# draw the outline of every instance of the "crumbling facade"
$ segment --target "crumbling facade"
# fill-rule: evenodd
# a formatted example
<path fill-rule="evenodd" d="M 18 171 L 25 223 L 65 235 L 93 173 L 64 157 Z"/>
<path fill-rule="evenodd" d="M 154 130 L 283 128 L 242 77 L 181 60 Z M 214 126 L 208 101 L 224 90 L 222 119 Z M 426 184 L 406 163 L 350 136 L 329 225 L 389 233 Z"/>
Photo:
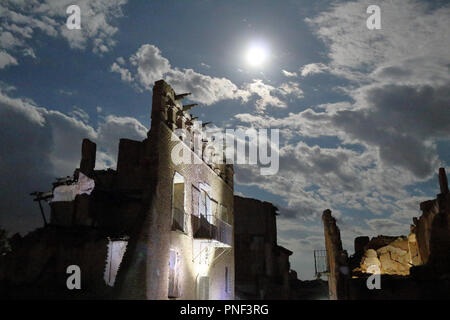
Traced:
<path fill-rule="evenodd" d="M 38 197 L 50 201 L 51 217 L 49 225 L 33 232 L 13 243 L 11 253 L 0 258 L 0 295 L 11 298 L 17 297 L 155 299 L 234 299 L 234 263 L 233 166 L 224 164 L 215 164 L 211 155 L 205 152 L 207 139 L 188 111 L 193 105 L 183 106 L 182 99 L 187 94 L 177 95 L 167 83 L 161 80 L 154 83 L 151 128 L 145 141 L 120 140 L 116 170 L 95 170 L 96 145 L 87 139 L 83 141 L 80 166 L 70 178 L 57 180 L 50 195 L 39 193 Z M 67 290 L 67 267 L 71 265 L 79 266 L 81 273 L 81 289 Z M 173 161 L 180 154 L 191 159 L 190 163 Z"/>
<path fill-rule="evenodd" d="M 256 199 L 244 198 L 236 195 L 234 201 L 235 223 L 235 243 L 236 265 L 236 296 L 240 299 L 290 299 L 290 268 L 289 257 L 293 252 L 277 244 L 276 218 L 278 209 L 269 202 L 262 202 Z"/>
<path fill-rule="evenodd" d="M 410 234 L 406 236 L 378 236 L 371 239 L 367 237 L 359 237 L 355 239 L 355 253 L 350 258 L 342 247 L 340 232 L 330 210 L 326 210 L 322 215 L 329 268 L 329 294 L 331 299 L 450 299 L 450 194 L 445 170 L 440 167 L 439 174 L 440 193 L 435 200 L 424 201 L 420 205 L 423 214 L 418 218 L 414 218 Z M 374 281 L 374 274 L 379 276 L 379 287 L 372 286 L 367 283 Z"/>
<path fill-rule="evenodd" d="M 328 278 L 329 290 L 329 296 L 331 300 L 336 300 L 347 295 L 347 279 L 349 275 L 347 262 L 348 258 L 347 253 L 343 248 L 340 236 L 340 231 L 337 226 L 335 218 L 331 214 L 331 210 L 325 210 L 322 217 L 325 230 L 325 247 L 327 251 L 327 257 L 329 274 Z"/>

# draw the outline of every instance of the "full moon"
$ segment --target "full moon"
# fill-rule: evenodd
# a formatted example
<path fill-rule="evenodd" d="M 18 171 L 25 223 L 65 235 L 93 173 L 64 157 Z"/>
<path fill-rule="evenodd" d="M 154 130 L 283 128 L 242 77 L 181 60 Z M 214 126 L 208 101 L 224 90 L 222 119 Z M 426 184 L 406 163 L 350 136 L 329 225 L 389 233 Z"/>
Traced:
<path fill-rule="evenodd" d="M 247 49 L 246 58 L 249 65 L 255 67 L 261 66 L 267 59 L 268 55 L 268 51 L 266 47 L 261 44 L 253 44 Z"/>

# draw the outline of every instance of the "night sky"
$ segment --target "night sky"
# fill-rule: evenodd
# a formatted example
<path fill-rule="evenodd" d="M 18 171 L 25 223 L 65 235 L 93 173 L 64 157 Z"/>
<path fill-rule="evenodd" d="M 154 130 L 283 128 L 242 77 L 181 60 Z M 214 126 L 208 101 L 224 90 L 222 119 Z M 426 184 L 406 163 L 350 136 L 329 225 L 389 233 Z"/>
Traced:
<path fill-rule="evenodd" d="M 153 81 L 164 79 L 178 92 L 192 92 L 189 101 L 200 105 L 191 111 L 204 122 L 211 121 L 219 128 L 280 128 L 280 171 L 274 176 L 261 176 L 258 166 L 236 165 L 235 193 L 272 202 L 281 210 L 278 219 L 278 242 L 294 252 L 290 263 L 302 279 L 314 278 L 313 249 L 324 249 L 323 229 L 320 218 L 323 210 L 330 208 L 338 219 L 345 247 L 352 254 L 354 237 L 361 235 L 408 235 L 412 217 L 420 215 L 419 203 L 438 194 L 437 169 L 450 166 L 450 4 L 446 1 L 387 0 L 353 1 L 243 1 L 31 0 L 4 0 L 0 6 L 0 225 L 12 234 L 19 231 L 25 233 L 42 225 L 38 207 L 29 195 L 33 190 L 48 191 L 55 177 L 71 175 L 79 163 L 82 138 L 89 138 L 97 143 L 97 169 L 115 167 L 119 138 L 144 139 L 149 128 Z M 66 7 L 76 3 L 81 9 L 81 30 L 68 30 Z M 382 29 L 369 30 L 366 25 L 368 5 L 379 5 Z"/>

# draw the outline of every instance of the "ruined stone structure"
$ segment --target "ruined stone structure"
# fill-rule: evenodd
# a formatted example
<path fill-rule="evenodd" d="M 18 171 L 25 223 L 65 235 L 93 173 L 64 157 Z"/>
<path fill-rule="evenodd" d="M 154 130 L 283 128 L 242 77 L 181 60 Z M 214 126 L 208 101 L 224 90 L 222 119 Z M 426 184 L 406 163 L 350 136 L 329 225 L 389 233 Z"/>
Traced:
<path fill-rule="evenodd" d="M 450 195 L 445 170 L 441 167 L 439 174 L 440 193 L 436 199 L 423 202 L 419 205 L 423 213 L 418 219 L 414 218 L 410 234 L 406 236 L 378 236 L 371 239 L 367 237 L 359 237 L 355 239 L 355 254 L 348 258 L 342 247 L 340 232 L 330 210 L 326 210 L 322 216 L 324 227 L 328 262 L 330 267 L 329 283 L 330 299 L 450 299 Z M 373 274 L 380 274 L 381 289 L 369 288 L 367 283 Z"/>
<path fill-rule="evenodd" d="M 440 168 L 439 173 L 440 194 L 438 194 L 436 199 L 426 201 L 421 203 L 420 207 L 422 214 L 418 219 L 414 219 L 414 225 L 412 228 L 417 240 L 420 256 L 423 263 L 429 263 L 433 265 L 439 270 L 444 269 L 450 265 L 450 195 L 447 178 L 444 168 Z"/>
<path fill-rule="evenodd" d="M 336 224 L 336 220 L 332 216 L 330 210 L 325 210 L 322 217 L 325 230 L 325 247 L 327 251 L 327 258 L 329 270 L 328 285 L 329 283 L 329 296 L 331 300 L 336 300 L 346 296 L 347 294 L 347 287 L 346 287 L 349 270 L 347 263 L 348 258 L 347 253 L 343 248 L 340 236 L 340 231 Z"/>
<path fill-rule="evenodd" d="M 289 257 L 293 252 L 277 244 L 276 218 L 278 209 L 269 202 L 263 202 L 255 199 L 245 198 L 236 195 L 234 201 L 235 223 L 235 243 L 236 265 L 236 297 L 242 299 L 288 299 L 290 296 L 289 287 L 290 275 L 289 277 L 290 268 Z"/>
<path fill-rule="evenodd" d="M 50 202 L 51 220 L 48 226 L 37 230 L 16 241 L 10 254 L 0 258 L 0 294 L 5 297 L 76 298 L 168 299 L 234 299 L 233 166 L 214 163 L 204 150 L 206 138 L 187 110 L 192 106 L 182 106 L 182 98 L 187 94 L 177 95 L 168 84 L 161 80 L 154 83 L 151 128 L 145 141 L 120 140 L 116 170 L 95 170 L 96 145 L 87 139 L 83 141 L 81 162 L 73 177 L 55 182 Z M 69 265 L 79 266 L 81 271 L 81 290 L 68 290 L 66 284 L 68 276 L 66 270 Z M 180 153 L 193 159 L 191 164 L 173 162 L 171 153 Z M 175 129 L 187 129 L 183 134 Z"/>

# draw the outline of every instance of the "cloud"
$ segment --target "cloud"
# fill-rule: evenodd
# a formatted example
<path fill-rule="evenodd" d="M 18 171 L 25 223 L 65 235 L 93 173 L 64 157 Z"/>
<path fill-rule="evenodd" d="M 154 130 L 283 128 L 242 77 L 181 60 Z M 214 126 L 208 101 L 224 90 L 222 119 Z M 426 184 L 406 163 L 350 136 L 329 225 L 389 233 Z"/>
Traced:
<path fill-rule="evenodd" d="M 123 81 L 127 82 L 131 82 L 135 79 L 132 76 L 130 71 L 126 69 L 121 67 L 115 62 L 111 65 L 110 70 L 111 72 L 115 72 L 120 74 L 122 82 Z"/>
<path fill-rule="evenodd" d="M 62 37 L 67 40 L 70 47 L 83 50 L 90 46 L 93 52 L 100 54 L 110 51 L 115 44 L 114 36 L 118 31 L 117 27 L 113 26 L 113 21 L 123 16 L 122 9 L 128 0 L 113 0 L 109 1 L 99 0 L 81 0 L 76 3 L 81 9 L 81 30 L 69 30 L 65 24 L 68 16 L 66 8 L 74 3 L 69 0 L 45 0 L 43 1 L 5 1 L 0 6 L 0 17 L 2 21 L 0 25 L 0 45 L 5 49 L 11 50 L 10 54 L 19 48 L 25 49 L 24 54 L 34 57 L 34 51 L 30 51 L 30 45 L 35 32 L 42 32 L 51 37 Z"/>
<path fill-rule="evenodd" d="M 365 87 L 358 92 L 357 101 L 353 104 L 344 104 L 335 109 L 332 105 L 323 112 L 317 112 L 311 109 L 307 109 L 297 114 L 291 113 L 286 117 L 275 119 L 271 117 L 246 114 L 235 115 L 239 120 L 261 127 L 284 127 L 303 136 L 313 137 L 328 136 L 337 136 L 343 144 L 359 144 L 377 153 L 383 166 L 401 168 L 420 180 L 429 178 L 434 172 L 435 168 L 441 165 L 436 148 L 437 140 L 450 140 L 450 129 L 446 124 L 450 119 L 448 108 L 450 101 L 450 84 L 441 87 L 388 85 Z"/>
<path fill-rule="evenodd" d="M 247 85 L 243 88 L 251 94 L 255 94 L 259 96 L 259 98 L 256 102 L 256 106 L 258 111 L 263 111 L 268 105 L 275 107 L 282 108 L 286 108 L 286 103 L 276 96 L 274 95 L 276 88 L 268 84 L 264 84 L 262 80 L 257 79 Z"/>
<path fill-rule="evenodd" d="M 129 117 L 121 117 L 110 115 L 105 118 L 104 122 L 100 123 L 97 132 L 97 139 L 99 144 L 107 154 L 116 158 L 118 151 L 118 146 L 120 138 L 126 138 L 141 141 L 146 138 L 148 129 L 140 123 L 137 119 Z"/>
<path fill-rule="evenodd" d="M 85 123 L 88 123 L 89 119 L 90 118 L 88 113 L 84 110 L 83 109 L 76 106 L 74 106 L 73 109 L 72 113 L 71 111 L 70 114 L 71 116 L 80 120 Z"/>
<path fill-rule="evenodd" d="M 317 112 L 310 108 L 282 119 L 261 118 L 260 122 L 278 123 L 309 137 L 336 136 L 345 144 L 360 144 L 368 150 L 377 152 L 380 160 L 377 166 L 401 168 L 419 180 L 431 178 L 435 168 L 441 164 L 436 147 L 437 141 L 450 140 L 450 133 L 446 125 L 450 115 L 447 111 L 450 100 L 449 92 L 450 84 L 448 45 L 450 41 L 444 22 L 450 13 L 450 7 L 432 8 L 427 4 L 411 0 L 381 2 L 382 12 L 383 28 L 374 32 L 368 30 L 364 24 L 367 18 L 366 9 L 371 1 L 362 1 L 334 4 L 330 9 L 307 21 L 329 48 L 330 65 L 310 64 L 302 67 L 302 76 L 329 69 L 333 73 L 359 82 L 359 85 L 348 86 L 344 91 L 353 102 L 332 103 L 317 107 L 325 112 Z M 415 33 L 410 32 L 414 25 Z"/>
<path fill-rule="evenodd" d="M 226 78 L 213 77 L 198 73 L 191 69 L 185 69 L 181 70 L 176 68 L 177 69 L 171 69 L 164 77 L 172 86 L 177 92 L 190 92 L 193 94 L 189 98 L 190 100 L 208 105 L 210 105 L 222 100 L 231 99 L 239 99 L 245 102 L 248 97 L 248 93 L 240 89 L 232 82 Z"/>
<path fill-rule="evenodd" d="M 289 77 L 297 77 L 297 73 L 295 72 L 290 72 L 283 69 L 281 71 L 284 76 Z"/>
<path fill-rule="evenodd" d="M 214 77 L 196 72 L 192 69 L 183 69 L 172 67 L 168 59 L 163 56 L 161 50 L 156 46 L 149 44 L 143 44 L 129 59 L 130 65 L 126 67 L 124 59 L 118 60 L 111 65 L 110 71 L 120 73 L 122 81 L 133 83 L 142 89 L 151 90 L 154 82 L 160 79 L 165 79 L 178 92 L 189 92 L 193 94 L 188 98 L 192 101 L 201 103 L 205 105 L 211 105 L 223 100 L 239 100 L 246 103 L 252 96 L 256 96 L 255 106 L 259 110 L 263 110 L 268 106 L 285 108 L 286 104 L 285 99 L 288 97 L 299 98 L 303 97 L 303 92 L 296 83 L 292 82 L 283 83 L 278 88 L 264 83 L 259 79 L 252 80 L 253 82 L 244 84 L 241 88 L 228 79 L 223 77 Z"/>
<path fill-rule="evenodd" d="M 362 0 L 333 5 L 330 10 L 323 12 L 313 19 L 305 19 L 329 48 L 330 67 L 340 69 L 346 72 L 349 77 L 355 72 L 363 70 L 369 73 L 370 77 L 376 79 L 376 73 L 382 73 L 386 76 L 400 77 L 408 81 L 424 83 L 446 82 L 448 78 L 448 67 L 450 60 L 448 53 L 448 43 L 450 43 L 450 36 L 447 31 L 447 23 L 450 9 L 448 5 L 437 8 L 433 8 L 430 3 L 412 0 L 392 1 L 385 0 L 377 3 L 381 8 L 382 26 L 381 30 L 372 31 L 368 30 L 365 23 L 368 16 L 366 9 L 372 2 L 368 0 Z"/>
<path fill-rule="evenodd" d="M 366 220 L 366 224 L 371 228 L 373 232 L 384 235 L 391 235 L 396 236 L 408 234 L 409 226 L 389 219 L 372 219 L 370 220 Z"/>
<path fill-rule="evenodd" d="M 137 52 L 130 57 L 130 61 L 133 66 L 137 67 L 137 71 L 138 77 L 140 84 L 147 88 L 151 88 L 154 82 L 162 78 L 164 74 L 171 70 L 171 66 L 167 58 L 162 57 L 160 49 L 153 45 L 145 44 L 140 47 Z"/>
<path fill-rule="evenodd" d="M 146 135 L 147 129 L 135 119 L 112 116 L 108 116 L 95 128 L 82 121 L 77 117 L 83 114 L 82 108 L 75 108 L 76 115 L 67 115 L 61 112 L 42 107 L 37 107 L 35 103 L 24 98 L 12 98 L 2 92 L 0 96 L 0 159 L 0 187 L 2 191 L 0 195 L 0 212 L 6 213 L 0 216 L 0 225 L 13 232 L 19 231 L 24 232 L 43 224 L 38 210 L 29 193 L 37 190 L 44 191 L 51 189 L 51 184 L 55 177 L 70 175 L 79 164 L 81 149 L 81 142 L 83 138 L 88 138 L 97 143 L 97 168 L 114 167 L 117 155 L 118 137 L 142 140 Z"/>
<path fill-rule="evenodd" d="M 296 98 L 302 98 L 304 97 L 304 93 L 302 89 L 300 88 L 298 83 L 292 82 L 287 82 L 289 83 L 284 83 L 279 86 L 278 88 L 278 92 L 283 96 L 292 96 Z"/>
<path fill-rule="evenodd" d="M 325 64 L 319 63 L 312 63 L 304 66 L 300 69 L 301 73 L 301 74 L 303 77 L 314 74 L 322 73 L 328 70 L 328 68 Z"/>
<path fill-rule="evenodd" d="M 135 73 L 124 67 L 119 66 L 115 61 L 109 71 L 120 73 L 122 81 L 132 82 L 147 90 L 151 90 L 155 81 L 162 79 L 167 80 L 177 92 L 189 92 L 193 94 L 188 98 L 195 102 L 199 102 L 208 105 L 213 104 L 221 100 L 228 99 L 240 99 L 245 100 L 249 94 L 239 89 L 229 79 L 213 77 L 195 72 L 193 69 L 185 69 L 173 68 L 167 58 L 163 57 L 160 49 L 153 45 L 149 44 L 144 44 L 129 59 L 131 67 L 135 69 Z M 121 58 L 120 63 L 124 64 L 125 60 Z"/>
<path fill-rule="evenodd" d="M 14 37 L 11 33 L 7 31 L 3 31 L 0 35 L 0 47 L 1 47 L 5 49 L 11 49 L 15 47 L 20 46 L 22 43 L 18 38 Z"/>
<path fill-rule="evenodd" d="M 5 51 L 1 50 L 0 53 L 0 69 L 2 69 L 9 65 L 18 65 L 18 63 L 16 59 Z"/>

